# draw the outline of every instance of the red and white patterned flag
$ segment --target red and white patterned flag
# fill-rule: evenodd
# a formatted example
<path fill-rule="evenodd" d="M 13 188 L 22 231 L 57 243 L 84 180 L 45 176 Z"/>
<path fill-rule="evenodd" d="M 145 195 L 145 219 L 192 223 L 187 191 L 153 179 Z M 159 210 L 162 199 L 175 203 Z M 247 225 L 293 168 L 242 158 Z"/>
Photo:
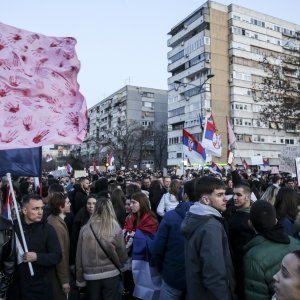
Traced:
<path fill-rule="evenodd" d="M 82 142 L 86 133 L 87 117 L 87 111 L 85 98 L 79 91 L 79 85 L 76 78 L 80 68 L 80 63 L 76 55 L 75 49 L 76 39 L 69 37 L 62 38 L 50 37 L 16 28 L 0 23 L 0 110 L 1 114 L 0 123 L 0 149 L 27 148 L 53 144 L 78 144 Z"/>

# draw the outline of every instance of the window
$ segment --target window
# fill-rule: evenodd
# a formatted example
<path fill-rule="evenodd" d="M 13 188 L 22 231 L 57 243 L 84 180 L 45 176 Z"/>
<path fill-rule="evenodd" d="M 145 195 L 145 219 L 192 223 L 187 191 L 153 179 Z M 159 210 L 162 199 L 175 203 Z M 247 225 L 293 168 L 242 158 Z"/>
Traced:
<path fill-rule="evenodd" d="M 181 158 L 182 157 L 182 153 L 177 153 L 176 156 L 177 158 Z"/>
<path fill-rule="evenodd" d="M 142 97 L 153 98 L 154 98 L 154 93 L 148 92 L 143 92 L 142 95 Z"/>
<path fill-rule="evenodd" d="M 169 114 L 169 118 L 172 117 L 184 114 L 185 110 L 184 112 L 185 107 L 184 106 L 182 107 L 176 108 L 176 109 L 169 111 L 168 116 Z"/>
<path fill-rule="evenodd" d="M 154 106 L 154 102 L 144 101 L 142 102 L 144 107 L 153 108 Z"/>
<path fill-rule="evenodd" d="M 288 144 L 293 145 L 294 143 L 294 139 L 285 139 L 285 144 Z"/>
<path fill-rule="evenodd" d="M 184 50 L 181 51 L 177 53 L 171 57 L 169 59 L 169 63 L 175 63 L 173 62 L 177 61 L 183 57 L 184 57 Z"/>

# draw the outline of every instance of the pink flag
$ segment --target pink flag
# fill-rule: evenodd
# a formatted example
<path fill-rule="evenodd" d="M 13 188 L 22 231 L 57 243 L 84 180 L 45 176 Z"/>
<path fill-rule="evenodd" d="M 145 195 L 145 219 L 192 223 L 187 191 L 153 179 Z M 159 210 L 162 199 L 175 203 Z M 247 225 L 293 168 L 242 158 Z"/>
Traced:
<path fill-rule="evenodd" d="M 82 142 L 86 133 L 87 117 L 86 101 L 80 92 L 77 77 L 80 67 L 80 63 L 76 55 L 75 48 L 76 40 L 70 37 L 60 38 L 50 37 L 16 28 L 0 23 L 0 109 L 1 113 L 0 124 L 0 149 L 27 148 L 51 144 L 78 144 Z"/>

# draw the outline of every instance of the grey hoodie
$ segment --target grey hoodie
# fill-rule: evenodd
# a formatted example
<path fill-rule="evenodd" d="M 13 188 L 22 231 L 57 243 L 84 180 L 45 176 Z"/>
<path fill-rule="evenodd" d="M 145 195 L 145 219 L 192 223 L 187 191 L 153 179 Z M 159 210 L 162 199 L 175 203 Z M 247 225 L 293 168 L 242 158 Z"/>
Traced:
<path fill-rule="evenodd" d="M 181 225 L 181 231 L 186 239 L 185 248 L 185 256 L 187 287 L 187 300 L 203 299 L 208 300 L 212 299 L 217 300 L 229 300 L 234 299 L 233 293 L 234 289 L 234 277 L 231 257 L 228 244 L 227 235 L 224 229 L 222 216 L 217 210 L 212 207 L 196 202 L 190 209 Z"/>

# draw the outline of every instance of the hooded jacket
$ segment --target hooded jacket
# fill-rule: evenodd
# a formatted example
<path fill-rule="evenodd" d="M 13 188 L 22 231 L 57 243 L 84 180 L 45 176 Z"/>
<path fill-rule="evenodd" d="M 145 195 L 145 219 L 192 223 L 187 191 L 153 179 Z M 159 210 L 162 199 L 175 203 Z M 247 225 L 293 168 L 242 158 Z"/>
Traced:
<path fill-rule="evenodd" d="M 233 293 L 234 289 L 234 275 L 230 252 L 226 233 L 223 224 L 223 219 L 220 213 L 212 207 L 196 202 L 190 209 L 185 218 L 181 227 L 181 231 L 186 238 L 185 249 L 186 277 L 187 281 L 187 300 L 201 299 L 228 300 L 234 299 Z"/>
<path fill-rule="evenodd" d="M 178 290 L 185 291 L 186 289 L 185 267 L 184 248 L 184 244 L 185 240 L 180 231 L 182 221 L 189 209 L 194 203 L 192 202 L 180 202 L 174 210 L 167 212 L 161 222 L 153 242 L 151 250 L 152 257 L 165 282 L 170 286 Z"/>
<path fill-rule="evenodd" d="M 274 237 L 277 241 L 272 241 L 259 234 L 254 237 L 244 248 L 246 253 L 244 257 L 244 273 L 245 277 L 244 281 L 245 289 L 245 300 L 267 300 L 271 298 L 274 293 L 274 285 L 273 276 L 279 271 L 282 259 L 287 254 L 295 250 L 300 250 L 300 242 L 291 237 L 287 237 L 281 236 L 282 229 L 278 226 L 272 232 Z M 286 242 L 286 238 L 290 239 Z"/>

